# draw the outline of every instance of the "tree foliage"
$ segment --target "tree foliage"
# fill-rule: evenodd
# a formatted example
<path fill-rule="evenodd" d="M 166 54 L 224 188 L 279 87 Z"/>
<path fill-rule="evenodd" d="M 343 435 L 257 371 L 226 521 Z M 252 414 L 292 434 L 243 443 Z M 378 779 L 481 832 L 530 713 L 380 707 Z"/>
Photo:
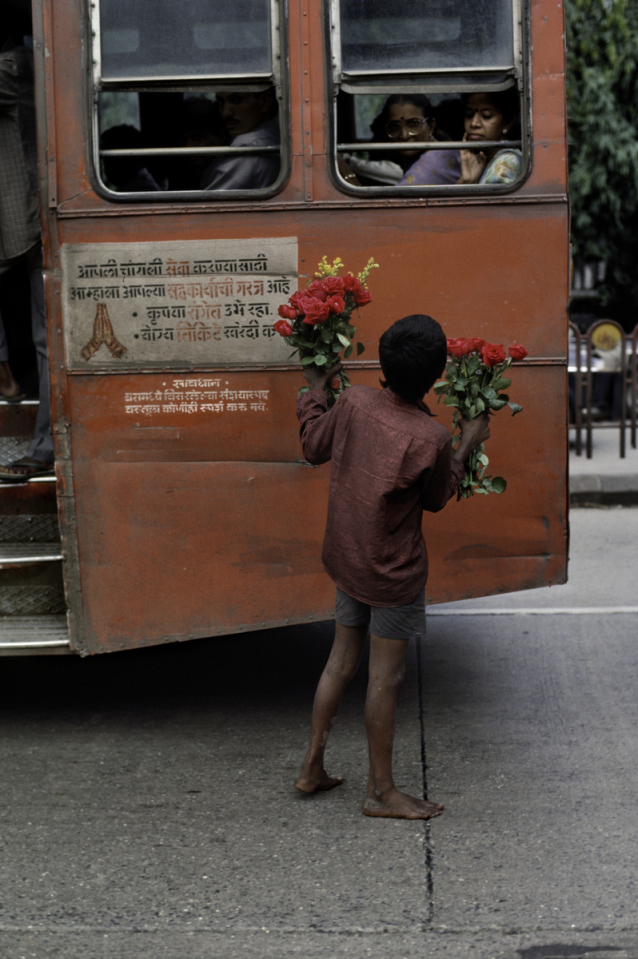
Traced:
<path fill-rule="evenodd" d="M 607 260 L 607 283 L 601 292 L 608 302 L 619 301 L 636 282 L 638 271 L 638 3 L 634 0 L 566 0 L 567 51 L 567 94 L 569 125 L 569 163 L 573 253 L 580 260 Z"/>

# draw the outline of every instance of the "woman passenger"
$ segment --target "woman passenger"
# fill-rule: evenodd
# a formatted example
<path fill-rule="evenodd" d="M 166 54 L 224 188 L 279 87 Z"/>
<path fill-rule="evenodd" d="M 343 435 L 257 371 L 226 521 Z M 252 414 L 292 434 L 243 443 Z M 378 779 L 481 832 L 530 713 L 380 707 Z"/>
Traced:
<path fill-rule="evenodd" d="M 460 172 L 458 151 L 429 150 L 420 152 L 408 147 L 435 140 L 436 121 L 431 103 L 426 95 L 413 93 L 391 95 L 387 100 L 380 115 L 376 117 L 371 126 L 374 142 L 405 143 L 407 149 L 398 151 L 375 152 L 372 160 L 366 161 L 350 156 L 344 158 L 352 172 L 375 183 L 390 185 L 400 185 L 418 183 L 438 184 L 456 182 Z M 410 174 L 419 163 L 418 180 L 405 178 L 406 170 Z"/>
<path fill-rule="evenodd" d="M 470 94 L 466 101 L 463 141 L 479 144 L 484 141 L 518 139 L 518 96 L 514 87 L 502 92 Z M 508 183 L 518 178 L 522 168 L 522 154 L 520 150 L 510 147 L 493 147 L 484 151 L 460 150 L 461 175 L 457 183 L 462 184 L 489 184 Z"/>

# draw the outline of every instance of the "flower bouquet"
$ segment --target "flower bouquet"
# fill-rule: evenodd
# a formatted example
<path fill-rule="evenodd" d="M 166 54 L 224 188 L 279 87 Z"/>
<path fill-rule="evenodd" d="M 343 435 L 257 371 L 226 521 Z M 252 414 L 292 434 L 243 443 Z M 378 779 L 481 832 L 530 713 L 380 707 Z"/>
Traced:
<path fill-rule="evenodd" d="M 302 367 L 313 365 L 318 368 L 330 369 L 337 361 L 342 350 L 344 359 L 350 358 L 354 349 L 353 339 L 357 331 L 351 320 L 352 311 L 371 302 L 371 294 L 364 284 L 370 272 L 377 265 L 371 257 L 364 269 L 356 277 L 350 273 L 343 277 L 338 275 L 344 264 L 338 256 L 330 266 L 325 255 L 318 266 L 315 278 L 306 289 L 295 292 L 278 311 L 281 318 L 274 325 L 274 329 L 294 348 L 291 357 L 298 353 Z M 337 397 L 350 383 L 348 375 L 342 369 L 327 386 L 328 406 L 333 405 Z M 357 357 L 364 351 L 363 343 L 356 342 Z M 298 393 L 308 392 L 309 386 L 303 386 Z"/>
<path fill-rule="evenodd" d="M 525 359 L 528 350 L 515 342 L 508 348 L 509 359 L 501 345 L 490 344 L 479 338 L 458 339 L 447 339 L 448 354 L 450 359 L 445 371 L 446 379 L 435 384 L 433 390 L 445 405 L 454 407 L 453 431 L 457 429 L 460 418 L 471 420 L 484 411 L 497 411 L 508 405 L 514 415 L 523 409 L 520 405 L 510 402 L 509 396 L 501 391 L 509 388 L 512 382 L 504 374 L 513 361 Z M 481 443 L 471 454 L 466 463 L 465 474 L 461 482 L 460 495 L 466 498 L 476 494 L 503 493 L 507 486 L 506 480 L 499 476 L 493 477 L 484 475 L 489 462 L 484 447 Z M 455 447 L 459 440 L 458 434 L 453 440 Z"/>

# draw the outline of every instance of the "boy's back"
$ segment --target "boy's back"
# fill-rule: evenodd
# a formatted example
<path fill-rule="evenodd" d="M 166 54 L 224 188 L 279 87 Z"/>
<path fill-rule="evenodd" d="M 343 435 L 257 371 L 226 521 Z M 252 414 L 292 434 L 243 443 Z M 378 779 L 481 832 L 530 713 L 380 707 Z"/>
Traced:
<path fill-rule="evenodd" d="M 326 415 L 327 399 L 324 391 L 312 390 L 298 398 L 297 411 L 301 424 L 301 441 L 305 457 L 313 466 L 332 459 L 328 516 L 322 556 L 325 569 L 339 587 L 355 599 L 377 606 L 393 607 L 413 602 L 427 580 L 427 555 L 421 528 L 422 510 L 439 511 L 456 491 L 464 467 L 452 459 L 451 433 L 431 418 L 425 404 L 410 403 L 391 391 L 355 386 L 345 391 Z"/>

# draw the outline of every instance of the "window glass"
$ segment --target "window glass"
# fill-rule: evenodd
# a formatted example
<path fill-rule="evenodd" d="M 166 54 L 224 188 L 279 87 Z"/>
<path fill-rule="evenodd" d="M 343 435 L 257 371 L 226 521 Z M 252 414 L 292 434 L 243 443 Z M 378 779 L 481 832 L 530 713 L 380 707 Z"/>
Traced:
<path fill-rule="evenodd" d="M 508 186 L 519 179 L 523 171 L 523 157 L 521 149 L 520 96 L 515 84 L 503 90 L 467 92 L 454 91 L 428 95 L 406 90 L 387 95 L 339 93 L 336 104 L 337 138 L 337 171 L 349 187 L 437 187 Z"/>
<path fill-rule="evenodd" d="M 267 189 L 277 180 L 281 166 L 279 118 L 274 88 L 266 86 L 261 93 L 179 91 L 101 91 L 98 97 L 99 161 L 100 178 L 109 190 L 120 194 Z M 250 151 L 242 156 L 241 150 L 247 147 Z"/>
<path fill-rule="evenodd" d="M 223 76 L 271 74 L 270 0 L 133 0 L 100 0 L 100 26 L 102 77 L 106 80 L 126 77 L 139 78 L 177 78 L 191 76 Z"/>
<path fill-rule="evenodd" d="M 412 0 L 340 0 L 342 71 L 382 72 L 389 70 L 416 70 L 461 69 L 473 67 L 504 67 L 513 65 L 512 13 L 511 0 L 422 0 L 417 4 Z"/>

